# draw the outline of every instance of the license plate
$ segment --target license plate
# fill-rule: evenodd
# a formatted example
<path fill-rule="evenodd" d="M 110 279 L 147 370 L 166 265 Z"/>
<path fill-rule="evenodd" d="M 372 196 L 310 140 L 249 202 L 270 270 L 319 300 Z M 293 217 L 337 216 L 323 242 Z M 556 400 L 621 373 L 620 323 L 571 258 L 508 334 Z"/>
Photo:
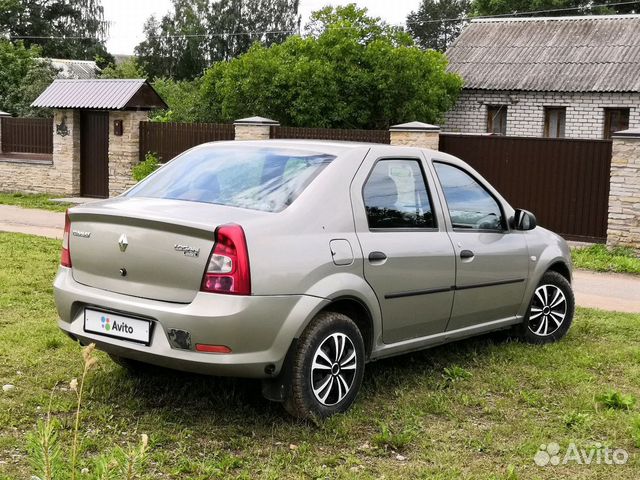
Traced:
<path fill-rule="evenodd" d="M 150 341 L 151 322 L 146 320 L 137 319 L 111 313 L 93 310 L 89 309 L 85 309 L 84 320 L 84 330 L 89 332 L 116 338 L 126 340 L 142 343 L 148 345 Z"/>

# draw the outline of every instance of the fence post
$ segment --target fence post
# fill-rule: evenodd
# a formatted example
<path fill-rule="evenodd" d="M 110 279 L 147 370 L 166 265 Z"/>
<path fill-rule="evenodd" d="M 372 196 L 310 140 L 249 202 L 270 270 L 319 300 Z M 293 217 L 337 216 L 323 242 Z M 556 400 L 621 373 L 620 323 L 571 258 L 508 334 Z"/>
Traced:
<path fill-rule="evenodd" d="M 10 117 L 10 114 L 6 112 L 2 111 L 0 111 L 0 155 L 2 152 L 2 118 L 5 118 Z"/>
<path fill-rule="evenodd" d="M 235 132 L 235 140 L 265 140 L 270 138 L 270 132 L 271 126 L 279 126 L 279 122 L 262 117 L 256 116 L 237 120 L 234 122 Z"/>
<path fill-rule="evenodd" d="M 433 125 L 420 122 L 410 122 L 401 124 L 390 127 L 391 145 L 427 148 L 438 150 L 439 142 L 440 127 Z"/>
<path fill-rule="evenodd" d="M 53 128 L 53 165 L 57 175 L 46 177 L 41 186 L 44 192 L 60 192 L 66 195 L 74 196 L 80 194 L 80 110 L 62 109 L 54 109 Z"/>
<path fill-rule="evenodd" d="M 132 176 L 132 169 L 140 161 L 140 122 L 148 120 L 149 112 L 145 110 L 121 110 L 117 111 L 109 111 L 108 182 L 109 196 L 115 196 L 120 194 L 136 183 Z M 118 123 L 118 131 L 116 131 L 116 123 Z"/>
<path fill-rule="evenodd" d="M 631 247 L 640 253 L 640 128 L 617 132 L 613 134 L 612 157 L 611 163 L 607 241 L 608 246 L 620 246 Z"/>

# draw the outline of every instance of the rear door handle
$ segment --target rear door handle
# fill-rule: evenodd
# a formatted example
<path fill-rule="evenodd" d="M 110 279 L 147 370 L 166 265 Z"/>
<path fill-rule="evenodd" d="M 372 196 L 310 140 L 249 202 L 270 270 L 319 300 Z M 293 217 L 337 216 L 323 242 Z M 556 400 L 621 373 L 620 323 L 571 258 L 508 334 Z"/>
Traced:
<path fill-rule="evenodd" d="M 369 254 L 368 258 L 370 262 L 377 262 L 386 260 L 387 258 L 386 254 L 382 252 L 378 251 L 374 251 Z"/>
<path fill-rule="evenodd" d="M 463 259 L 467 259 L 472 258 L 474 257 L 474 253 L 470 250 L 462 250 L 460 253 L 460 258 Z"/>

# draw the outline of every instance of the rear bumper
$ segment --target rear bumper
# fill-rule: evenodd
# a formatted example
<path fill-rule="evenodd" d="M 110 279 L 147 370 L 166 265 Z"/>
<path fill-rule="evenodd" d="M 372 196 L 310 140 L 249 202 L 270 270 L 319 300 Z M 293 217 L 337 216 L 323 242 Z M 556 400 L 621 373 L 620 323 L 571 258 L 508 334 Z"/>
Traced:
<path fill-rule="evenodd" d="M 60 328 L 83 343 L 95 343 L 98 348 L 112 354 L 174 369 L 214 375 L 260 378 L 269 378 L 278 375 L 290 344 L 308 317 L 328 303 L 324 298 L 301 295 L 263 296 L 240 296 L 199 293 L 190 304 L 177 304 L 128 296 L 82 285 L 74 280 L 71 269 L 60 267 L 54 283 L 54 295 L 60 319 Z M 154 323 L 149 346 L 84 331 L 84 310 L 87 306 L 133 316 L 148 318 Z M 170 342 L 168 332 L 171 328 L 189 332 L 191 338 L 190 349 L 178 348 Z M 233 351 L 228 354 L 214 354 L 195 351 L 195 344 L 225 345 Z"/>

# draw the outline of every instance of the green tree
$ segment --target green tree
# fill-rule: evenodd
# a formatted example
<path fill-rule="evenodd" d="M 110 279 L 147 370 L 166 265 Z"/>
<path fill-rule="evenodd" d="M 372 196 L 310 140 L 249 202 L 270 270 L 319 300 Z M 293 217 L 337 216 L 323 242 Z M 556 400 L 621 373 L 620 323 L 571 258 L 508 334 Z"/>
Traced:
<path fill-rule="evenodd" d="M 100 75 L 101 78 L 112 79 L 135 79 L 146 78 L 147 76 L 135 57 L 130 57 L 118 64 L 114 63 L 110 63 L 107 67 L 103 68 Z"/>
<path fill-rule="evenodd" d="M 170 109 L 156 112 L 152 116 L 152 121 L 175 122 L 195 122 L 202 121 L 210 117 L 203 109 L 203 104 L 200 94 L 202 79 L 186 80 L 177 81 L 169 78 L 157 78 L 153 83 L 153 87 L 168 105 Z"/>
<path fill-rule="evenodd" d="M 108 23 L 104 19 L 104 14 L 101 0 L 0 0 L 0 31 L 13 40 L 22 40 L 27 47 L 34 45 L 40 46 L 43 56 L 53 58 L 82 59 L 92 60 L 98 55 L 108 61 L 112 60 L 105 47 L 105 41 L 108 31 Z"/>
<path fill-rule="evenodd" d="M 28 48 L 21 42 L 12 43 L 6 40 L 0 40 L 0 110 L 19 116 L 48 116 L 50 112 L 31 108 L 30 105 L 37 97 L 51 82 L 55 77 L 56 71 L 50 64 L 38 58 L 41 54 L 40 48 L 33 46 Z"/>
<path fill-rule="evenodd" d="M 407 29 L 419 45 L 424 48 L 428 48 L 444 52 L 460 33 L 465 23 L 463 19 L 468 14 L 471 0 L 422 0 L 418 10 L 410 13 L 407 18 Z"/>
<path fill-rule="evenodd" d="M 281 42 L 297 30 L 299 21 L 298 10 L 299 0 L 173 0 L 173 11 L 159 19 L 151 16 L 146 22 L 144 28 L 145 40 L 136 47 L 136 53 L 141 64 L 151 77 L 169 77 L 177 79 L 191 79 L 201 75 L 206 68 L 214 62 L 233 58 L 247 51 L 253 43 L 258 42 L 268 45 Z"/>
<path fill-rule="evenodd" d="M 453 106 L 463 83 L 458 76 L 446 72 L 446 57 L 432 50 L 424 51 L 416 46 L 410 36 L 399 28 L 389 26 L 379 19 L 368 16 L 367 11 L 351 4 L 344 7 L 326 8 L 312 14 L 305 38 L 294 36 L 279 44 L 268 47 L 256 44 L 245 54 L 230 61 L 217 63 L 205 73 L 201 93 L 207 120 L 228 121 L 250 115 L 265 115 L 290 126 L 364 128 L 387 128 L 390 124 L 413 120 L 437 123 L 442 121 L 444 112 Z"/>
<path fill-rule="evenodd" d="M 487 16 L 517 13 L 536 12 L 550 10 L 552 11 L 532 14 L 538 16 L 556 16 L 579 15 L 636 13 L 638 10 L 638 3 L 623 5 L 614 5 L 620 0 L 600 0 L 596 2 L 589 0 L 473 0 L 471 8 L 473 15 L 480 16 Z M 596 5 L 608 5 L 603 7 L 593 7 L 594 3 Z M 562 10 L 569 8 L 573 10 Z"/>

